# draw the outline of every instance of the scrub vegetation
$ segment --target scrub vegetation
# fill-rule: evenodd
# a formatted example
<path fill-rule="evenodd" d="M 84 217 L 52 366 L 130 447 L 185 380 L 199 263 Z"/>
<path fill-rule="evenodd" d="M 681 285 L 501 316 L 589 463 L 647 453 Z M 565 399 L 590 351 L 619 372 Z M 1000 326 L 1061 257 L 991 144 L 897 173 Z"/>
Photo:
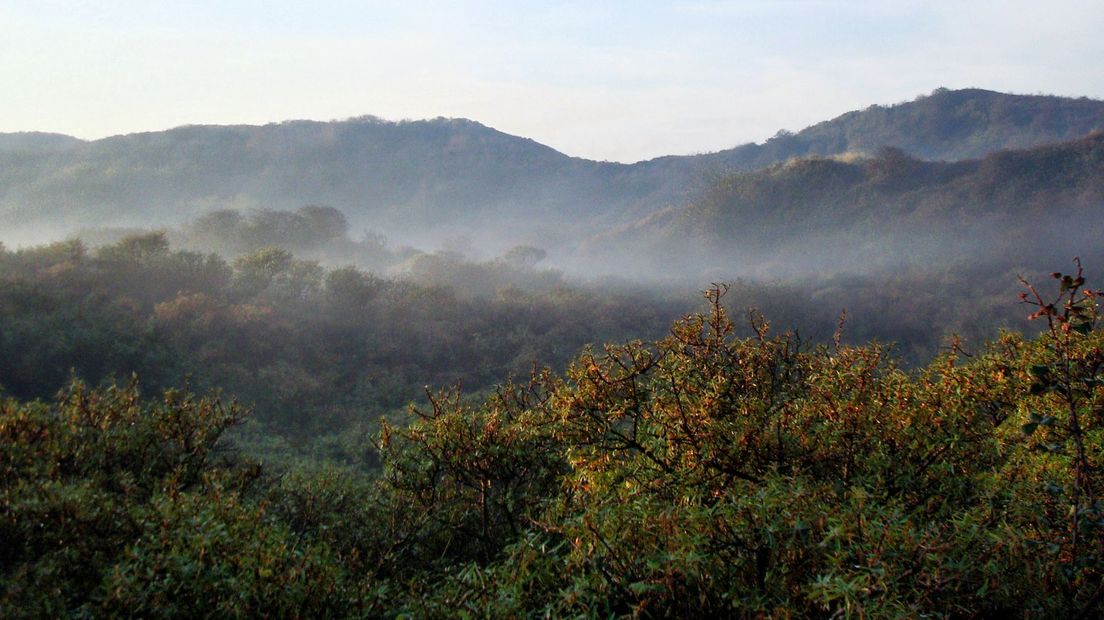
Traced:
<path fill-rule="evenodd" d="M 624 164 L 586 161 L 464 120 L 292 122 L 256 127 L 194 127 L 87 142 L 50 134 L 0 135 L 0 347 L 0 618 L 27 617 L 396 617 L 1095 618 L 1104 614 L 1104 337 L 1097 278 L 1104 263 L 1104 102 L 941 89 L 911 102 L 857 111 L 797 132 L 715 153 Z"/>

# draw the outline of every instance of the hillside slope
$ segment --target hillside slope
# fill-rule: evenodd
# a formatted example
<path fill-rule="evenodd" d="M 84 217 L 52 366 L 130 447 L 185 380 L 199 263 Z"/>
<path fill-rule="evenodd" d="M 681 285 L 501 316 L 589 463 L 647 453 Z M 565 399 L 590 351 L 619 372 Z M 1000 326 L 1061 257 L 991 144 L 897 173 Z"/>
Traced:
<path fill-rule="evenodd" d="M 598 256 L 630 256 L 647 270 L 755 269 L 775 275 L 789 271 L 856 271 L 906 264 L 947 265 L 968 260 L 1001 259 L 1013 264 L 1037 256 L 1054 260 L 1053 251 L 1098 251 L 1104 227 L 1104 133 L 1097 132 L 1075 141 L 1030 149 L 997 152 L 982 159 L 957 162 L 932 162 L 915 159 L 896 149 L 883 149 L 876 157 L 857 159 L 802 158 L 757 171 L 733 173 L 720 177 L 700 199 L 681 207 L 665 209 L 634 224 L 591 239 L 588 248 Z"/>

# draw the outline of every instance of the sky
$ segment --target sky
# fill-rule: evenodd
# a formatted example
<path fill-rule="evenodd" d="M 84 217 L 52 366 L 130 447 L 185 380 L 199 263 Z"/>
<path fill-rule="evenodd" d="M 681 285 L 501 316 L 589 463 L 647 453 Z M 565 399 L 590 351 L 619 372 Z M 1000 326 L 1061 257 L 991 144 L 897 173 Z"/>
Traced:
<path fill-rule="evenodd" d="M 1104 97 L 1104 1 L 776 0 L 541 2 L 527 0 L 426 2 L 417 1 L 143 0 L 0 0 L 0 131 L 52 131 L 88 139 L 190 124 L 257 124 L 292 119 L 333 120 L 369 114 L 392 120 L 443 117 L 471 118 L 505 132 L 528 137 L 574 156 L 629 162 L 662 155 L 707 152 L 768 138 L 781 129 L 796 130 L 853 109 L 911 100 L 938 87 L 977 87 L 1008 92 Z"/>

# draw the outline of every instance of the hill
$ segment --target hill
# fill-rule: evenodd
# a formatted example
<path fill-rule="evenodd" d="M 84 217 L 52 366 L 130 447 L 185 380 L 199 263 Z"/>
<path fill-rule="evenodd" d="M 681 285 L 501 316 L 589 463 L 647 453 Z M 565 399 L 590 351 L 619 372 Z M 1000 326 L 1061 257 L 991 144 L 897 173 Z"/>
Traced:
<path fill-rule="evenodd" d="M 1099 215 L 1104 203 L 1104 133 L 1097 132 L 1075 141 L 1030 149 L 1001 151 L 981 159 L 956 162 L 933 162 L 916 159 L 897 149 L 885 148 L 872 158 L 801 158 L 758 171 L 733 173 L 719 177 L 699 199 L 687 205 L 663 210 L 627 227 L 589 240 L 591 251 L 606 256 L 631 255 L 647 269 L 742 269 L 774 274 L 803 271 L 861 271 L 916 263 L 930 266 L 989 259 L 1004 260 L 1010 268 L 1032 256 L 1047 260 L 1068 260 L 1068 256 L 1052 254 L 1059 238 L 1063 248 L 1095 249 L 1103 229 Z"/>
<path fill-rule="evenodd" d="M 32 233 L 39 239 L 68 233 L 89 225 L 160 226 L 177 224 L 202 213 L 221 208 L 265 208 L 290 210 L 306 204 L 327 204 L 347 213 L 354 229 L 370 228 L 411 243 L 434 243 L 444 237 L 469 236 L 471 243 L 507 247 L 517 242 L 537 242 L 546 247 L 571 246 L 579 236 L 640 219 L 664 207 L 687 202 L 704 186 L 702 179 L 732 170 L 753 170 L 798 156 L 870 153 L 883 146 L 895 146 L 918 158 L 953 159 L 982 155 L 996 149 L 1033 146 L 1079 137 L 1104 125 L 1104 102 L 1085 99 L 1010 95 L 980 90 L 940 91 L 907 103 L 852 112 L 793 134 L 782 132 L 768 141 L 705 155 L 668 157 L 632 164 L 598 162 L 569 156 L 541 144 L 462 119 L 392 122 L 366 117 L 334 122 L 292 121 L 261 126 L 189 126 L 86 142 L 53 134 L 0 134 L 0 223 L 11 238 Z"/>
<path fill-rule="evenodd" d="M 914 100 L 889 106 L 873 105 L 861 111 L 852 111 L 797 132 L 781 131 L 763 144 L 748 144 L 707 157 L 731 168 L 752 169 L 764 167 L 793 157 L 824 156 L 852 153 L 871 155 L 884 146 L 898 148 L 915 157 L 928 160 L 957 160 L 977 158 L 1002 149 L 1021 149 L 1075 139 L 1104 128 L 1104 102 L 1090 99 L 1037 95 L 1015 95 L 980 89 L 952 90 L 941 88 Z"/>
<path fill-rule="evenodd" d="M 6 225 L 42 219 L 63 226 L 86 223 L 92 219 L 118 225 L 164 225 L 219 207 L 292 208 L 313 202 L 334 205 L 349 213 L 355 224 L 399 233 L 425 230 L 443 222 L 472 224 L 489 215 L 572 213 L 584 208 L 565 199 L 564 195 L 593 195 L 606 202 L 615 200 L 607 177 L 621 166 L 571 158 L 530 140 L 507 135 L 471 121 L 442 119 L 396 123 L 364 118 L 332 123 L 298 121 L 260 126 L 188 126 L 167 131 L 120 136 L 82 144 L 65 150 L 0 152 L 0 216 Z"/>

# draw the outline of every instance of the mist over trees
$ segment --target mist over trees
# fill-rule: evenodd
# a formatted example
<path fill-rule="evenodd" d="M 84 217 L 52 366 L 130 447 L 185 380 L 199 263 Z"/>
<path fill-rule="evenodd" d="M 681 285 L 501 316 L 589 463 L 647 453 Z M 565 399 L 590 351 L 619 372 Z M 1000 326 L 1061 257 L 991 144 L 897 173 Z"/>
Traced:
<path fill-rule="evenodd" d="M 163 389 L 189 379 L 198 389 L 220 388 L 256 408 L 258 419 L 296 430 L 333 428 L 335 418 L 345 425 L 372 412 L 385 413 L 419 397 L 425 385 L 445 385 L 461 380 L 472 389 L 486 388 L 511 373 L 527 372 L 534 363 L 561 365 L 585 344 L 659 333 L 685 306 L 673 295 L 656 298 L 640 291 L 613 295 L 566 287 L 556 274 L 502 259 L 478 265 L 449 258 L 443 267 L 439 255 L 418 255 L 433 264 L 388 277 L 349 266 L 328 268 L 276 246 L 264 246 L 228 261 L 216 255 L 171 248 L 163 231 L 133 235 L 90 251 L 79 239 L 0 254 L 0 304 L 5 320 L 0 328 L 0 376 L 9 395 L 25 398 L 49 398 L 73 373 L 93 383 L 138 374 L 150 386 Z"/>
<path fill-rule="evenodd" d="M 1008 617 L 1096 617 L 1104 603 L 1104 360 L 1098 287 L 1104 268 L 1104 102 L 941 88 L 910 103 L 873 107 L 727 151 L 625 164 L 582 160 L 466 120 L 289 122 L 256 127 L 187 127 L 89 142 L 40 132 L 0 135 L 0 552 L 0 617 L 237 616 L 322 617 Z"/>
<path fill-rule="evenodd" d="M 1101 251 L 1098 241 L 1104 234 L 1104 133 L 1096 132 L 1075 141 L 1017 151 L 1002 151 L 980 159 L 949 163 L 918 160 L 898 149 L 884 148 L 871 158 L 803 158 L 752 172 L 738 172 L 720 176 L 694 202 L 660 211 L 637 223 L 588 239 L 587 249 L 611 260 L 632 256 L 641 274 L 666 271 L 698 274 L 734 268 L 746 274 L 767 277 L 811 273 L 865 273 L 914 265 L 932 269 L 983 263 L 1027 270 L 1067 260 L 1072 246 L 1096 259 Z"/>
<path fill-rule="evenodd" d="M 269 246 L 277 246 L 303 257 L 314 258 L 327 263 L 352 263 L 381 270 L 399 259 L 387 246 L 387 239 L 380 234 L 365 231 L 358 240 L 353 240 L 346 215 L 333 207 L 318 205 L 308 205 L 293 211 L 262 209 L 243 212 L 231 209 L 224 209 L 206 213 L 184 224 L 173 236 L 174 240 L 183 247 L 232 257 L 253 252 Z"/>

